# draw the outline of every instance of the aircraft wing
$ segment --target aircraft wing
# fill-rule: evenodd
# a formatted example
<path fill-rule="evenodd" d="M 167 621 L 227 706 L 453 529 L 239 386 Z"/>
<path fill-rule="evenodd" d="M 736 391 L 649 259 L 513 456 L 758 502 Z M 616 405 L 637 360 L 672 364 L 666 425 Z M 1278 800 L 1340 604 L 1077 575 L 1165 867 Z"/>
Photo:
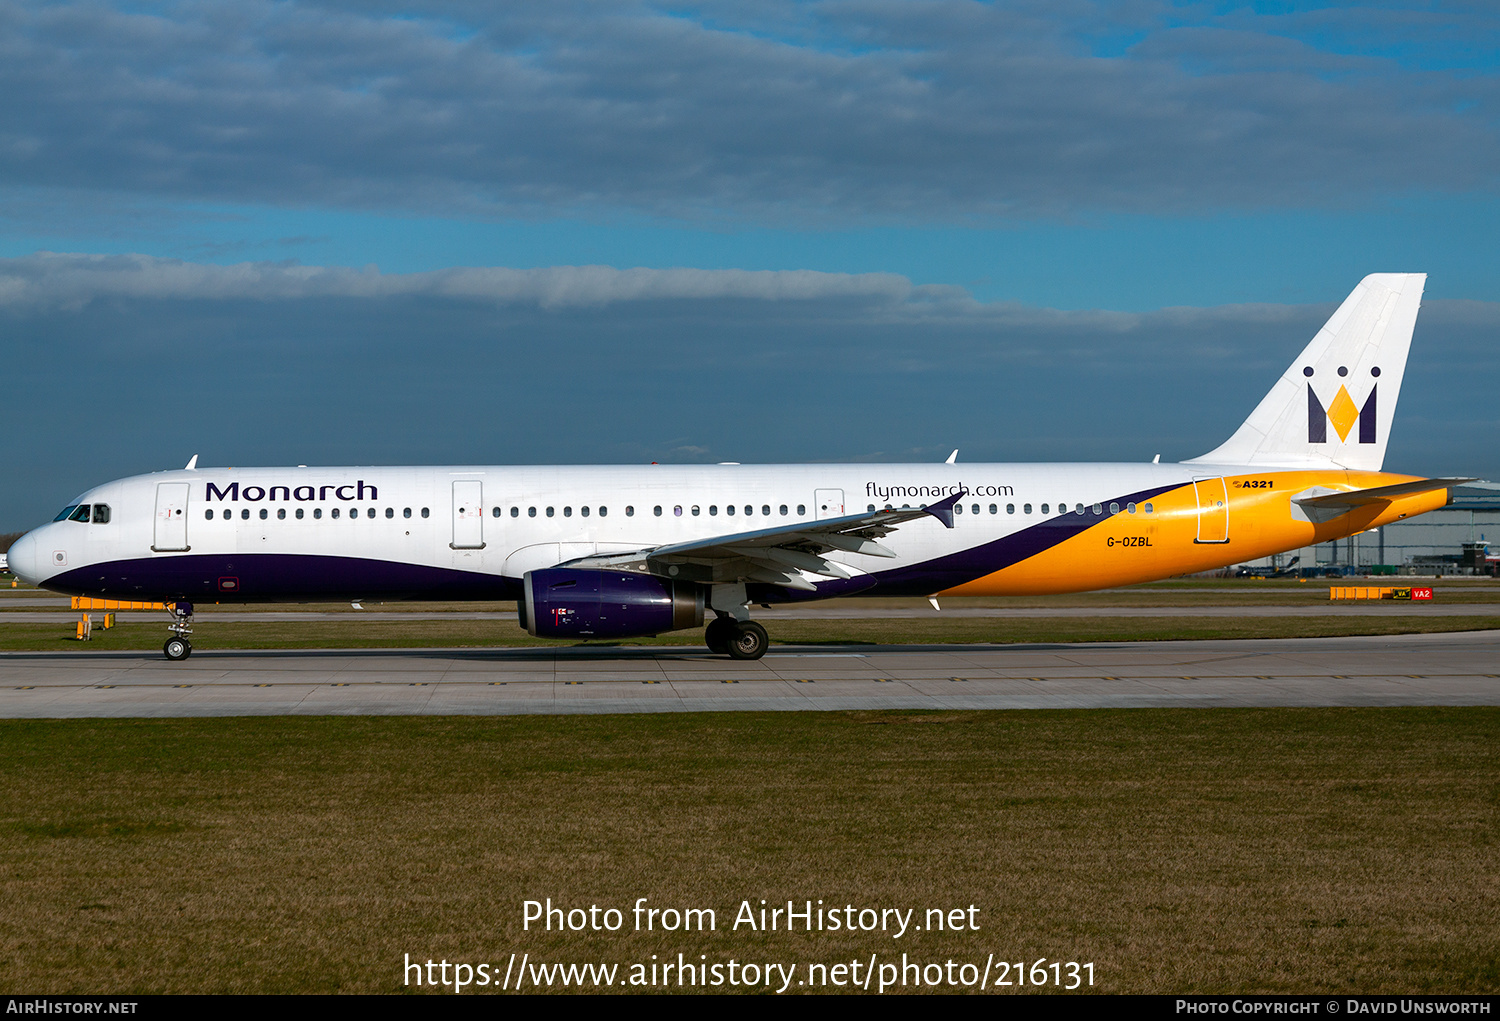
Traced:
<path fill-rule="evenodd" d="M 1344 492 L 1331 492 L 1293 498 L 1300 506 L 1324 509 L 1347 508 L 1374 503 L 1400 496 L 1448 488 L 1476 480 L 1472 478 L 1449 477 L 1428 479 Z"/>
<path fill-rule="evenodd" d="M 931 515 L 951 529 L 954 523 L 954 505 L 967 494 L 961 491 L 925 507 L 882 510 L 811 521 L 802 521 L 777 527 L 713 537 L 623 553 L 591 556 L 570 561 L 565 566 L 576 568 L 629 570 L 702 583 L 760 582 L 811 591 L 816 588 L 802 576 L 802 572 L 833 578 L 850 578 L 856 573 L 825 558 L 826 553 L 847 552 L 883 558 L 894 558 L 897 554 L 877 541 L 905 524 Z"/>

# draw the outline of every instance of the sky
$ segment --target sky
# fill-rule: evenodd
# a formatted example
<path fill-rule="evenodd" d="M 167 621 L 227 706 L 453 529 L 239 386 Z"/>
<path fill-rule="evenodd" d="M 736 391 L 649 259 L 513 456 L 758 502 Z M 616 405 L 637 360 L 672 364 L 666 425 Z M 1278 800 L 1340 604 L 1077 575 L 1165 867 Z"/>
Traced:
<path fill-rule="evenodd" d="M 1341 299 L 1370 271 L 1430 274 L 1386 467 L 1416 473 L 1499 477 L 1500 9 L 1480 3 L 889 2 L 555 3 L 0 3 L 0 532 L 34 526 L 90 484 L 200 459 L 200 465 L 942 460 L 956 446 L 965 460 L 1176 460 L 1206 452 L 1230 434 Z"/>

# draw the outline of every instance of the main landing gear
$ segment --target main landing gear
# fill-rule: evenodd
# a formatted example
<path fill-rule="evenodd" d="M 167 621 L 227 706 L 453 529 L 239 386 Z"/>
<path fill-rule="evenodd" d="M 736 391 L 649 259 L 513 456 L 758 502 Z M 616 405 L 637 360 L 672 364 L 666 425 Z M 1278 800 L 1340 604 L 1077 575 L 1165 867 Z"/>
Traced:
<path fill-rule="evenodd" d="M 717 618 L 707 625 L 705 636 L 710 652 L 727 655 L 731 658 L 741 660 L 756 660 L 764 655 L 770 643 L 765 627 L 751 620 L 738 620 L 726 615 Z"/>
<path fill-rule="evenodd" d="M 173 622 L 167 628 L 174 634 L 163 644 L 163 651 L 166 658 L 172 661 L 186 660 L 193 650 L 189 638 L 192 632 L 193 607 L 191 603 L 179 602 L 169 605 L 174 616 Z"/>

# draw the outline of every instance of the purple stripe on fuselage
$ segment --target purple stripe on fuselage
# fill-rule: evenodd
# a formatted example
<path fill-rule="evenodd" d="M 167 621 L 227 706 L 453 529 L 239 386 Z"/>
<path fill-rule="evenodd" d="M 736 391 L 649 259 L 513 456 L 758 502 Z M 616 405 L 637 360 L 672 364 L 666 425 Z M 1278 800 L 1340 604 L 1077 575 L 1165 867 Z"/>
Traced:
<path fill-rule="evenodd" d="M 239 603 L 321 599 L 510 600 L 521 596 L 520 581 L 493 575 L 362 558 L 288 554 L 195 554 L 116 561 L 83 567 L 46 580 L 45 588 L 70 594 L 130 600 Z M 234 578 L 233 590 L 221 589 L 221 579 Z"/>

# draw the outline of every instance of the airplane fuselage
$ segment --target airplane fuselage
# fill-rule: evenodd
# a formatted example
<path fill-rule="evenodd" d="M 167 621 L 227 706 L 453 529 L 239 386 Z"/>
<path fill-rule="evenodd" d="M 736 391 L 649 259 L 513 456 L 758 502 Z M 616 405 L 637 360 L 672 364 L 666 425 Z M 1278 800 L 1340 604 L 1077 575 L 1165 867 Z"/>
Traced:
<path fill-rule="evenodd" d="M 123 600 L 242 602 L 350 599 L 520 599 L 524 574 L 572 561 L 892 507 L 921 507 L 963 491 L 951 529 L 933 518 L 908 523 L 881 541 L 894 558 L 833 551 L 826 559 L 848 569 L 849 579 L 805 574 L 812 590 L 750 584 L 751 602 L 781 602 L 844 595 L 1002 595 L 1081 591 L 1209 570 L 1341 537 L 1439 507 L 1448 496 L 1444 490 L 1402 496 L 1335 515 L 1309 515 L 1292 498 L 1310 491 L 1360 490 L 1407 481 L 1415 476 L 1327 469 L 1294 471 L 1194 464 L 961 464 L 240 468 L 162 472 L 110 482 L 81 494 L 62 518 L 30 533 L 10 551 L 13 570 L 51 590 Z"/>

